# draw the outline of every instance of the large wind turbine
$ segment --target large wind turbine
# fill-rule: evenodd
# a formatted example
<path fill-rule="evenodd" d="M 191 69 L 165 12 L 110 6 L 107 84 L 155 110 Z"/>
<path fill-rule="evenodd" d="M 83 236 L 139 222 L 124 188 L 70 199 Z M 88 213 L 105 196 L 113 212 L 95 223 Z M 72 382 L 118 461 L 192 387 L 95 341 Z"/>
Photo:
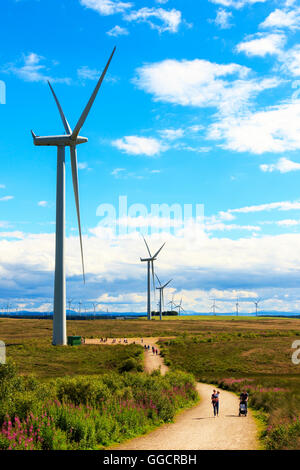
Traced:
<path fill-rule="evenodd" d="M 162 310 L 164 307 L 164 290 L 167 286 L 172 280 L 172 279 L 167 282 L 166 284 L 162 285 L 160 281 L 160 280 L 156 274 L 155 275 L 160 285 L 160 287 L 156 287 L 157 291 L 158 289 L 160 294 L 159 306 L 160 316 L 160 320 L 162 320 Z"/>
<path fill-rule="evenodd" d="M 116 48 L 115 47 L 94 90 L 73 131 L 72 131 L 59 102 L 50 83 L 48 82 L 52 93 L 60 114 L 66 133 L 65 135 L 45 136 L 43 137 L 37 136 L 32 132 L 33 139 L 36 146 L 53 146 L 57 147 L 57 178 L 56 201 L 56 240 L 55 263 L 54 302 L 53 327 L 53 345 L 66 345 L 66 288 L 65 265 L 65 147 L 70 147 L 72 175 L 73 185 L 76 207 L 79 231 L 83 277 L 85 283 L 84 263 L 82 241 L 79 201 L 78 180 L 77 157 L 76 146 L 89 140 L 78 135 L 90 111 L 108 69 Z"/>
<path fill-rule="evenodd" d="M 154 262 L 156 258 L 162 249 L 164 247 L 165 243 L 161 246 L 159 250 L 152 256 L 150 250 L 146 241 L 144 237 L 143 238 L 149 254 L 149 258 L 140 259 L 141 262 L 147 262 L 147 316 L 148 320 L 151 320 L 151 301 L 150 297 L 151 293 L 150 282 L 150 266 L 151 264 L 152 277 L 154 293 L 155 291 L 154 269 Z"/>

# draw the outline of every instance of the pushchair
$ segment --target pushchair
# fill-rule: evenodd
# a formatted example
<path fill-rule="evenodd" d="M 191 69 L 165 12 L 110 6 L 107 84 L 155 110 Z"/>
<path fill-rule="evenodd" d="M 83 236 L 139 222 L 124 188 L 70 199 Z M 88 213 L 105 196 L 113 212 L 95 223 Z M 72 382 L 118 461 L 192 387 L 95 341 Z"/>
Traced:
<path fill-rule="evenodd" d="M 241 401 L 239 407 L 239 416 L 247 416 L 247 403 Z"/>

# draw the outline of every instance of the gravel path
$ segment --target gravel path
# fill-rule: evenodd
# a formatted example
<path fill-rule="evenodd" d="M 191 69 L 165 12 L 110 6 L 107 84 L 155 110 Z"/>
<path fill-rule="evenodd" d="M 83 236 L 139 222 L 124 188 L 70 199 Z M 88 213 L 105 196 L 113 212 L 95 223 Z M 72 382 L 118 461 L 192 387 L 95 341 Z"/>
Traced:
<path fill-rule="evenodd" d="M 178 415 L 174 423 L 165 425 L 146 435 L 126 442 L 113 448 L 119 450 L 253 450 L 258 448 L 256 425 L 250 411 L 247 417 L 238 417 L 238 409 L 239 403 L 238 398 L 234 393 L 220 390 L 220 412 L 219 417 L 214 418 L 210 397 L 215 386 L 201 383 L 197 383 L 197 389 L 201 397 L 200 404 Z M 145 370 L 149 372 L 159 367 L 164 375 L 168 368 L 163 364 L 163 359 L 159 356 L 152 354 L 152 345 L 156 346 L 156 338 L 144 338 L 144 344 L 150 345 L 150 351 L 145 352 Z"/>

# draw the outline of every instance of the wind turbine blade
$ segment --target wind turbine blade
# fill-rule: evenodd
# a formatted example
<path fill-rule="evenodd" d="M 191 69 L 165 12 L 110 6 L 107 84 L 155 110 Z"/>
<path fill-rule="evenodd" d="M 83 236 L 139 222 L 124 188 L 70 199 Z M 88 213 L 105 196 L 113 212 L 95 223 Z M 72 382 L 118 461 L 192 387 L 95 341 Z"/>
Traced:
<path fill-rule="evenodd" d="M 85 276 L 84 263 L 83 250 L 82 239 L 81 224 L 80 215 L 79 198 L 78 177 L 77 158 L 77 154 L 76 147 L 70 147 L 71 157 L 71 161 L 72 175 L 73 185 L 75 200 L 77 214 L 79 233 L 80 240 L 81 254 L 82 265 L 83 273 L 83 278 L 85 284 Z"/>
<path fill-rule="evenodd" d="M 156 277 L 158 281 L 160 286 L 162 286 L 162 285 L 157 275 L 155 273 L 155 277 Z"/>
<path fill-rule="evenodd" d="M 163 290 L 172 280 L 172 279 L 168 281 L 163 287 Z"/>
<path fill-rule="evenodd" d="M 56 103 L 62 120 L 66 133 L 67 134 L 71 134 L 72 132 L 72 131 L 66 118 L 63 112 L 62 108 L 56 95 L 49 81 L 48 82 L 49 86 L 54 98 Z"/>
<path fill-rule="evenodd" d="M 161 247 L 155 254 L 153 257 L 154 258 L 156 258 L 158 254 L 159 254 L 163 247 L 164 247 L 165 243 L 161 246 Z"/>
<path fill-rule="evenodd" d="M 115 47 L 106 65 L 105 69 L 104 69 L 100 78 L 92 94 L 90 99 L 87 104 L 74 129 L 71 138 L 74 140 L 76 140 L 83 125 L 88 115 L 97 95 L 101 85 L 103 81 L 109 66 L 116 49 L 116 47 Z"/>
<path fill-rule="evenodd" d="M 147 248 L 147 250 L 151 259 L 152 256 L 150 250 L 145 238 L 143 236 L 143 239 Z"/>

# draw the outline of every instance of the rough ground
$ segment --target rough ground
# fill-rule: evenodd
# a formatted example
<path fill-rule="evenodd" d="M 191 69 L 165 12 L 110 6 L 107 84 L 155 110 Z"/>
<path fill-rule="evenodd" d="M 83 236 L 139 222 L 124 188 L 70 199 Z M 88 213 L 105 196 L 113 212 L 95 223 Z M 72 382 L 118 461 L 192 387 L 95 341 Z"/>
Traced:
<path fill-rule="evenodd" d="M 256 425 L 250 411 L 246 417 L 238 417 L 238 408 L 239 404 L 237 396 L 230 392 L 220 390 L 220 410 L 219 417 L 214 417 L 210 398 L 214 386 L 201 383 L 197 383 L 197 389 L 201 398 L 200 404 L 180 414 L 176 419 L 174 423 L 165 425 L 146 435 L 126 442 L 114 448 L 120 450 L 253 450 L 258 448 Z M 158 355 L 153 355 L 151 347 L 156 347 L 156 338 L 144 338 L 144 344 L 150 345 L 150 351 L 145 352 L 145 370 L 149 372 L 161 366 L 161 373 L 166 373 L 167 368 L 163 363 L 163 359 Z M 140 343 L 141 339 L 133 339 Z"/>

